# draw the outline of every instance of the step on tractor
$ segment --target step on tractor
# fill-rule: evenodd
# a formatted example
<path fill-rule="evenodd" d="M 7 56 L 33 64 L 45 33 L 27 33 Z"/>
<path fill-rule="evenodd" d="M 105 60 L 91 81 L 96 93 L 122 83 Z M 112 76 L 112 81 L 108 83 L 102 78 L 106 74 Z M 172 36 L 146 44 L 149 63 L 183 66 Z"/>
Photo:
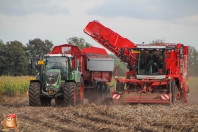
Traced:
<path fill-rule="evenodd" d="M 159 104 L 170 104 L 183 103 L 187 102 L 187 97 L 189 93 L 189 89 L 187 85 L 188 77 L 187 71 L 188 65 L 187 66 L 188 54 L 188 47 L 180 43 L 168 43 L 146 44 L 135 44 L 128 39 L 123 37 L 109 28 L 103 25 L 97 21 L 91 21 L 86 26 L 83 31 L 92 38 L 111 52 L 118 57 L 121 61 L 126 63 L 129 70 L 126 72 L 125 77 L 116 77 L 116 82 L 114 90 L 112 92 L 112 98 L 114 102 L 121 103 L 126 103 Z"/>
<path fill-rule="evenodd" d="M 55 105 L 60 106 L 67 106 L 71 105 L 75 106 L 77 104 L 83 104 L 86 97 L 90 102 L 96 103 L 100 103 L 104 98 L 109 98 L 110 94 L 110 89 L 108 84 L 111 80 L 112 74 L 114 67 L 114 59 L 110 58 L 105 49 L 95 47 L 91 47 L 80 50 L 77 46 L 69 44 L 63 44 L 54 47 L 51 52 L 44 55 L 40 56 L 37 64 L 37 74 L 35 78 L 30 80 L 29 91 L 28 90 L 29 100 L 29 106 L 51 106 L 51 100 L 55 98 Z"/>

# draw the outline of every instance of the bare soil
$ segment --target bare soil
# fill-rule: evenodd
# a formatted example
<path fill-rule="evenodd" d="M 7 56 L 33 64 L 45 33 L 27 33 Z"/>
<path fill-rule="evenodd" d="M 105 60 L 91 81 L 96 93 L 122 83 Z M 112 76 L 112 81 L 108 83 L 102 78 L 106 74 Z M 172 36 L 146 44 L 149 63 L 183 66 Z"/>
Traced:
<path fill-rule="evenodd" d="M 11 113 L 15 113 L 17 115 L 17 119 L 19 123 L 18 127 L 20 132 L 87 132 L 122 132 L 127 131 L 136 132 L 179 132 L 198 132 L 198 104 L 189 104 L 169 106 L 155 105 L 139 105 L 141 104 L 133 105 L 103 105 L 89 104 L 65 107 L 57 107 L 53 105 L 49 107 L 32 107 L 28 105 L 28 98 L 24 97 L 0 97 L 0 122 L 4 120 L 4 115 L 7 115 Z M 0 124 L 0 131 L 4 128 L 2 124 Z M 8 131 L 14 131 L 12 128 Z"/>

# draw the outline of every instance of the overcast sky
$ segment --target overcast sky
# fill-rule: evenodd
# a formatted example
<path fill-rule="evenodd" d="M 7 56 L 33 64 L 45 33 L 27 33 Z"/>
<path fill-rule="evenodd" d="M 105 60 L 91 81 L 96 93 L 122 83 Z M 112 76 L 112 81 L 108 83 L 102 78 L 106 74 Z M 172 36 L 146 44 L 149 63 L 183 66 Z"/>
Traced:
<path fill-rule="evenodd" d="M 168 43 L 182 43 L 186 45 L 195 46 L 198 50 L 198 0 L 36 0 L 0 0 L 0 39 L 4 42 L 17 40 L 21 42 L 25 45 L 32 39 L 39 38 L 43 40 L 47 39 L 51 41 L 56 45 L 68 43 L 66 40 L 74 36 L 84 38 L 85 41 L 95 46 L 102 47 L 83 32 L 84 27 L 91 21 L 96 20 L 123 36 L 135 43 L 141 43 L 143 42 L 148 43 L 158 39 L 163 39 Z"/>

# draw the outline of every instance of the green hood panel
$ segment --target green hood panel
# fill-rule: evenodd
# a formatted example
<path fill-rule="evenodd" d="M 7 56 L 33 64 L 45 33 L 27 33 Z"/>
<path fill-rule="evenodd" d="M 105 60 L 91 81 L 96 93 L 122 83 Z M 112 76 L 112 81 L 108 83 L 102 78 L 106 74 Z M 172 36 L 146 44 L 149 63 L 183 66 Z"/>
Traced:
<path fill-rule="evenodd" d="M 46 87 L 49 88 L 59 88 L 61 81 L 60 79 L 61 77 L 60 69 L 51 69 L 47 71 L 45 75 L 46 83 Z"/>

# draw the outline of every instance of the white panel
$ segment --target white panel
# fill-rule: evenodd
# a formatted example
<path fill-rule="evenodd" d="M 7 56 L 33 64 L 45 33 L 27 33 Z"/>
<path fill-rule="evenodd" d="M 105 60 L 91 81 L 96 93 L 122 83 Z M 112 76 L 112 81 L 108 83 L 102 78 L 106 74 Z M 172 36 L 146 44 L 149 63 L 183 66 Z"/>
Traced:
<path fill-rule="evenodd" d="M 108 58 L 88 58 L 87 61 L 87 69 L 90 71 L 113 71 L 114 67 L 114 59 Z"/>

